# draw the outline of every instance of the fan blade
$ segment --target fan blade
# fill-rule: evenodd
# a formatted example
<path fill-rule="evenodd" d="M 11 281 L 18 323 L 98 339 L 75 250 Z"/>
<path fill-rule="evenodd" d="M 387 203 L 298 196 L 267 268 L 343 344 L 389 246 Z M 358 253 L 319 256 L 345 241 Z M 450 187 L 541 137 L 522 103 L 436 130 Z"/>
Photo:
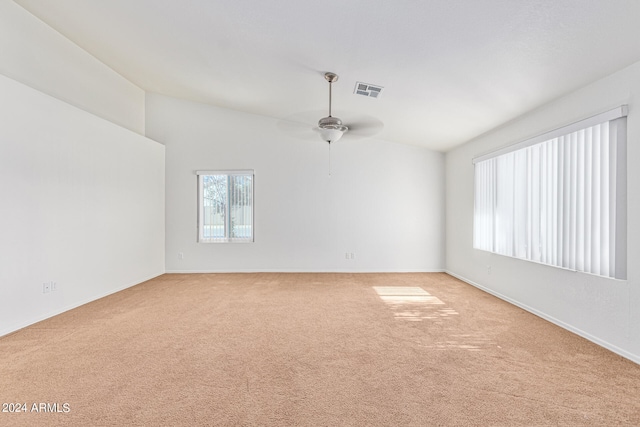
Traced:
<path fill-rule="evenodd" d="M 297 113 L 286 117 L 277 122 L 277 126 L 280 131 L 294 138 L 309 140 L 313 141 L 319 139 L 317 126 L 318 120 L 326 116 L 328 112 L 321 110 L 315 110 Z M 340 118 L 349 129 L 342 137 L 354 140 L 363 139 L 375 136 L 384 129 L 384 125 L 382 121 L 372 116 L 346 112 L 343 111 L 334 116 Z"/>
<path fill-rule="evenodd" d="M 277 123 L 277 127 L 280 132 L 290 137 L 298 139 L 311 139 L 314 135 L 312 126 L 308 124 L 301 123 L 287 120 L 279 120 Z"/>
<path fill-rule="evenodd" d="M 358 116 L 348 116 L 343 121 L 350 130 L 344 135 L 350 139 L 362 139 L 375 136 L 383 130 L 384 126 L 383 122 L 373 116 L 360 115 Z"/>
<path fill-rule="evenodd" d="M 308 140 L 318 140 L 318 135 L 315 131 L 318 120 L 326 115 L 327 111 L 316 110 L 311 111 L 307 111 L 294 114 L 279 120 L 276 125 L 279 131 L 293 138 Z"/>

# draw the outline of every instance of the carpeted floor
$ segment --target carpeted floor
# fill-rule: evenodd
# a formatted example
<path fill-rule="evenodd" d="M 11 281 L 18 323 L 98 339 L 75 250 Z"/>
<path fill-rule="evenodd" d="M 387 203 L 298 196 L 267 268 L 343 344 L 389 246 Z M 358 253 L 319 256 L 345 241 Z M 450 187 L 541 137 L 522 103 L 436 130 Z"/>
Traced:
<path fill-rule="evenodd" d="M 22 408 L 27 412 L 0 412 L 0 425 L 5 426 L 417 426 L 640 426 L 640 366 L 445 274 L 223 274 L 165 275 L 0 338 L 0 398 L 6 410 Z"/>

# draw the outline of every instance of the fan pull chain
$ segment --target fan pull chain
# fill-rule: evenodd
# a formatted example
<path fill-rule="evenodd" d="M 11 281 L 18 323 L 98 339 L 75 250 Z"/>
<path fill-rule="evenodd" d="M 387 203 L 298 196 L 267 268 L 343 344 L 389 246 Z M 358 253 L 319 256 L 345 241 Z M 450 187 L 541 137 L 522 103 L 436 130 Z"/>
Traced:
<path fill-rule="evenodd" d="M 329 143 L 329 165 L 328 176 L 331 177 L 331 143 Z"/>

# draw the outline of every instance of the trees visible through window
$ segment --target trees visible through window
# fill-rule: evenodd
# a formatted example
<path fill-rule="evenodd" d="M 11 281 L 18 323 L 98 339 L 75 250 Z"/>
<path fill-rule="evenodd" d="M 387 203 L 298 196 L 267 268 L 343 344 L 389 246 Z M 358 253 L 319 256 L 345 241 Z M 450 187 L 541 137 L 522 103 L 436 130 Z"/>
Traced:
<path fill-rule="evenodd" d="M 199 228 L 199 242 L 253 242 L 253 184 L 254 176 L 253 171 L 198 171 L 199 216 L 198 220 Z"/>

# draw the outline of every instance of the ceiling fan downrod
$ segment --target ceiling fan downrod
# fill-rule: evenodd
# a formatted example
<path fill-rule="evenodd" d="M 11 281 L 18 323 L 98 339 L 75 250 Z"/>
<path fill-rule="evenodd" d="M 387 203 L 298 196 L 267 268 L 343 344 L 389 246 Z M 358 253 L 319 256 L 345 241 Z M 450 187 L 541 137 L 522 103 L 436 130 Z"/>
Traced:
<path fill-rule="evenodd" d="M 342 121 L 336 117 L 332 117 L 332 84 L 338 80 L 338 75 L 328 71 L 324 76 L 329 83 L 329 115 L 319 120 L 318 125 L 322 139 L 330 144 L 339 140 L 346 131 L 348 131 L 348 127 L 342 124 Z"/>
<path fill-rule="evenodd" d="M 329 113 L 328 117 L 332 117 L 332 84 L 338 80 L 338 75 L 334 74 L 336 73 L 327 72 L 326 74 L 325 72 L 325 78 L 329 83 Z"/>

